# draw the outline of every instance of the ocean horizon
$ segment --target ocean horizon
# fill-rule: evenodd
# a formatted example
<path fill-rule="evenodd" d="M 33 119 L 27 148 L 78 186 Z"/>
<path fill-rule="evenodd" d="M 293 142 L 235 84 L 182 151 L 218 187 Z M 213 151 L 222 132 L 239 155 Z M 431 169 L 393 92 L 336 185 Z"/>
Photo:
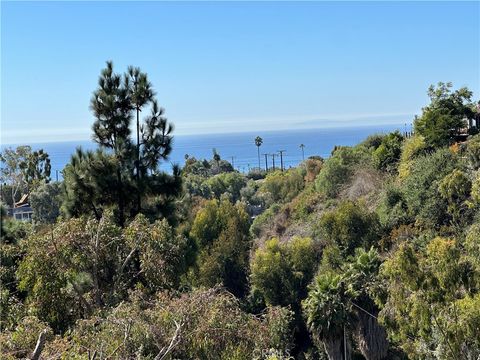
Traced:
<path fill-rule="evenodd" d="M 264 144 L 260 147 L 260 167 L 265 168 L 265 154 L 276 154 L 275 159 L 275 166 L 280 167 L 280 160 L 279 151 L 284 149 L 283 160 L 285 168 L 293 167 L 299 164 L 303 159 L 300 144 L 304 144 L 304 157 L 314 156 L 329 157 L 332 150 L 336 145 L 351 146 L 360 142 L 370 135 L 378 133 L 386 133 L 397 130 L 404 132 L 405 124 L 383 124 L 363 126 L 349 127 L 307 129 L 254 132 L 242 132 L 219 134 L 173 135 L 173 148 L 168 160 L 161 163 L 160 168 L 166 171 L 170 170 L 172 164 L 184 164 L 186 155 L 200 159 L 211 159 L 215 148 L 222 158 L 234 164 L 235 169 L 241 172 L 248 172 L 251 168 L 258 167 L 257 148 L 254 143 L 255 136 L 261 136 Z M 70 159 L 76 148 L 81 147 L 85 150 L 93 150 L 97 148 L 97 144 L 90 140 L 74 141 L 44 142 L 25 144 L 2 144 L 1 149 L 14 148 L 20 145 L 30 145 L 33 150 L 43 149 L 49 154 L 52 166 L 51 175 L 52 180 L 61 179 L 61 172 Z M 267 157 L 269 169 L 273 166 L 272 157 L 271 155 Z"/>

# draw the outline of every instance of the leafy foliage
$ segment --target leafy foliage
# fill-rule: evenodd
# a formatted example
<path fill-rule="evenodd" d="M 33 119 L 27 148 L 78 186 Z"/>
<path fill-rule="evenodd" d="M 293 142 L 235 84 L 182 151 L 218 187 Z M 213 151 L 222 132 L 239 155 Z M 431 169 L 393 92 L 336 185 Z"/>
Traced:
<path fill-rule="evenodd" d="M 451 91 L 449 84 L 430 89 L 431 102 L 417 121 L 417 135 L 404 140 L 399 133 L 372 136 L 354 147 L 336 147 L 328 160 L 312 157 L 293 170 L 242 175 L 214 150 L 212 160 L 198 160 L 187 155 L 184 169 L 174 167 L 171 175 L 160 171 L 159 162 L 168 158 L 172 143 L 171 130 L 145 73 L 132 67 L 122 76 L 114 73 L 112 65 L 107 64 L 91 103 L 95 117 L 94 136 L 100 147 L 95 151 L 77 151 L 64 172 L 64 184 L 48 183 L 46 160 L 32 167 L 39 171 L 32 176 L 21 165 L 33 154 L 29 146 L 2 152 L 2 179 L 8 183 L 2 190 L 2 200 L 10 205 L 29 189 L 36 222 L 33 226 L 7 217 L 5 207 L 1 206 L 0 289 L 0 357 L 8 359 L 31 357 L 39 337 L 46 341 L 40 358 L 203 359 L 433 359 L 474 359 L 480 356 L 479 328 L 480 320 L 480 194 L 478 136 L 469 137 L 464 143 L 443 147 L 457 137 L 459 128 L 448 128 L 463 115 L 468 120 L 471 94 L 466 90 Z M 152 113 L 140 122 L 139 114 L 149 107 Z M 65 217 L 58 216 L 59 197 Z M 131 124 L 136 114 L 137 132 Z"/>
<path fill-rule="evenodd" d="M 29 199 L 33 212 L 33 221 L 42 224 L 50 224 L 55 222 L 60 215 L 61 199 L 61 184 L 56 182 L 52 183 L 44 184 L 39 185 L 35 191 L 30 194 Z"/>
<path fill-rule="evenodd" d="M 354 249 L 361 246 L 368 248 L 379 238 L 378 229 L 378 219 L 375 213 L 369 213 L 362 205 L 347 201 L 342 203 L 334 210 L 328 212 L 323 215 L 319 223 L 319 228 L 320 236 L 327 240 L 328 244 L 336 244 L 346 256 L 353 254 Z"/>
<path fill-rule="evenodd" d="M 141 73 L 139 69 L 130 69 L 130 73 L 122 76 L 113 72 L 113 62 L 107 62 L 107 67 L 102 70 L 98 83 L 98 88 L 94 91 L 91 101 L 91 108 L 96 120 L 93 125 L 93 139 L 101 148 L 95 152 L 84 152 L 79 149 L 65 170 L 65 200 L 63 208 L 68 217 L 93 212 L 98 219 L 104 205 L 115 205 L 118 222 L 123 227 L 128 214 L 135 215 L 142 211 L 142 198 L 155 197 L 158 208 L 158 201 L 167 203 L 170 196 L 177 196 L 180 186 L 179 168 L 173 167 L 173 177 L 159 171 L 159 161 L 167 159 L 171 151 L 172 133 L 173 128 L 164 116 L 164 109 L 159 106 L 153 96 L 145 74 Z M 138 112 L 142 106 L 152 102 L 150 115 L 145 118 L 143 125 L 137 124 L 137 146 L 134 145 L 130 135 L 130 126 L 134 109 Z"/>
<path fill-rule="evenodd" d="M 242 204 L 233 205 L 229 200 L 224 199 L 220 201 L 216 200 L 207 201 L 205 205 L 197 214 L 191 228 L 190 235 L 195 241 L 199 250 L 196 275 L 199 284 L 209 287 L 219 284 L 223 285 L 234 294 L 240 296 L 246 293 L 247 288 L 248 266 L 248 255 L 251 245 L 249 235 L 249 218 Z"/>
<path fill-rule="evenodd" d="M 397 131 L 389 134 L 382 138 L 380 145 L 374 150 L 373 155 L 373 162 L 376 167 L 382 170 L 390 171 L 396 169 L 398 162 L 400 158 L 403 139 L 403 136 Z"/>
<path fill-rule="evenodd" d="M 466 88 L 461 88 L 452 92 L 452 84 L 440 82 L 435 88 L 432 84 L 428 91 L 431 103 L 422 109 L 422 115 L 414 120 L 415 132 L 425 137 L 426 143 L 430 146 L 435 147 L 439 147 L 447 145 L 452 141 L 461 128 L 466 126 L 464 118 L 468 119 L 473 117 L 473 113 L 471 103 L 471 98 L 473 93 Z"/>
<path fill-rule="evenodd" d="M 265 194 L 270 198 L 272 203 L 291 201 L 304 187 L 304 176 L 300 169 L 293 169 L 286 171 L 276 171 L 268 174 L 261 186 L 260 192 Z"/>
<path fill-rule="evenodd" d="M 337 147 L 333 152 L 331 157 L 326 160 L 322 168 L 315 181 L 317 190 L 328 197 L 334 197 L 341 191 L 343 186 L 348 183 L 356 168 L 361 165 L 369 162 L 369 150 L 365 147 L 361 145 L 354 147 Z"/>
<path fill-rule="evenodd" d="M 253 290 L 259 293 L 264 299 L 267 304 L 284 306 L 291 305 L 298 305 L 302 299 L 306 296 L 306 287 L 313 277 L 316 267 L 319 255 L 318 250 L 311 239 L 295 237 L 289 243 L 281 244 L 278 239 L 274 238 L 266 242 L 264 249 L 260 248 L 256 250 L 252 260 L 251 271 L 251 279 Z"/>
<path fill-rule="evenodd" d="M 402 184 L 402 191 L 405 196 L 405 200 L 407 204 L 410 215 L 415 216 L 418 223 L 427 226 L 435 227 L 445 223 L 448 218 L 446 214 L 448 204 L 446 200 L 440 196 L 438 189 L 440 181 L 448 174 L 454 170 L 457 162 L 456 155 L 446 148 L 437 151 L 431 154 L 418 157 L 413 162 L 409 176 L 405 178 Z"/>

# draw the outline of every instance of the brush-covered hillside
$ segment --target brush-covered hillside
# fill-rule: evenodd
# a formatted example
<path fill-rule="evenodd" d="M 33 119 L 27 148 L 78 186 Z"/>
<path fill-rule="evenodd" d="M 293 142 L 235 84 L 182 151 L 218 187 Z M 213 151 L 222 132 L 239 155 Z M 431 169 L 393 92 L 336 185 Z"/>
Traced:
<path fill-rule="evenodd" d="M 414 133 L 374 134 L 353 147 L 335 147 L 328 158 L 312 156 L 293 169 L 239 173 L 215 151 L 211 160 L 187 156 L 185 165 L 163 173 L 158 166 L 174 150 L 173 129 L 156 101 L 146 74 L 132 67 L 124 75 L 116 74 L 110 62 L 101 74 L 91 105 L 94 114 L 93 135 L 98 151 L 77 150 L 63 172 L 62 182 L 51 182 L 48 155 L 25 147 L 3 151 L 2 198 L 6 209 L 27 193 L 34 214 L 32 223 L 16 221 L 3 212 L 0 275 L 1 359 L 29 358 L 34 359 L 314 359 L 479 359 L 480 347 L 480 135 L 475 135 L 480 119 L 470 91 L 442 83 L 429 89 L 430 101 L 414 121 Z M 143 119 L 138 115 L 146 105 L 152 113 Z"/>

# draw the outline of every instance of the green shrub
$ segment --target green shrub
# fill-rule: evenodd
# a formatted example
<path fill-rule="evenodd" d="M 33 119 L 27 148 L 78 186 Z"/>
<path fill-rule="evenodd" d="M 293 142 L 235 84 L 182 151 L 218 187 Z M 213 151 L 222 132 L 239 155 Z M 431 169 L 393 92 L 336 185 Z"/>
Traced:
<path fill-rule="evenodd" d="M 402 179 L 408 176 L 414 159 L 420 156 L 425 154 L 427 147 L 425 140 L 422 136 L 416 135 L 412 137 L 405 140 L 403 144 L 398 170 L 400 179 Z"/>
<path fill-rule="evenodd" d="M 229 172 L 227 173 L 221 173 L 210 178 L 206 181 L 206 185 L 209 187 L 212 194 L 215 198 L 220 199 L 221 196 L 227 196 L 233 203 L 240 199 L 240 191 L 247 183 L 245 176 L 239 173 L 235 172 Z"/>
<path fill-rule="evenodd" d="M 440 196 L 438 189 L 440 181 L 448 174 L 454 170 L 457 163 L 457 157 L 449 149 L 445 148 L 437 151 L 431 154 L 418 157 L 413 161 L 410 174 L 404 180 L 401 188 L 408 206 L 410 216 L 415 216 L 418 223 L 430 227 L 437 227 L 448 222 L 449 217 L 447 213 L 447 201 Z"/>
<path fill-rule="evenodd" d="M 276 171 L 268 174 L 261 186 L 259 191 L 264 194 L 268 194 L 272 202 L 277 203 L 283 203 L 288 202 L 300 193 L 304 187 L 304 174 L 302 169 L 296 168 L 298 169 L 291 169 L 287 171 Z"/>
<path fill-rule="evenodd" d="M 61 200 L 61 184 L 57 182 L 52 183 L 42 183 L 30 194 L 29 199 L 33 212 L 33 220 L 35 223 L 46 224 L 50 224 L 55 222 L 60 214 Z"/>
<path fill-rule="evenodd" d="M 274 238 L 266 242 L 265 247 L 256 250 L 252 259 L 251 270 L 252 268 L 251 279 L 253 290 L 261 294 L 268 305 L 298 305 L 300 300 L 306 296 L 306 287 L 311 280 L 316 269 L 318 258 L 318 251 L 316 251 L 313 241 L 309 238 L 302 238 L 294 237 L 287 243 L 280 243 L 278 239 Z"/>
<path fill-rule="evenodd" d="M 455 169 L 440 181 L 438 190 L 440 194 L 448 203 L 448 211 L 453 218 L 454 221 L 459 221 L 462 212 L 467 209 L 466 201 L 470 195 L 472 185 L 470 180 L 462 171 Z"/>
<path fill-rule="evenodd" d="M 199 254 L 197 259 L 196 278 L 197 284 L 209 287 L 222 283 L 229 291 L 238 296 L 243 296 L 247 288 L 248 258 L 251 245 L 249 234 L 249 217 L 242 204 L 233 205 L 229 200 L 224 199 L 220 201 L 216 200 L 207 201 L 202 209 L 197 213 L 190 232 L 190 237 L 194 239 L 199 249 Z"/>
<path fill-rule="evenodd" d="M 391 171 L 397 169 L 397 164 L 400 158 L 403 139 L 403 136 L 397 131 L 384 136 L 380 144 L 373 152 L 373 163 L 375 167 L 381 170 L 387 171 Z"/>
<path fill-rule="evenodd" d="M 340 247 L 343 254 L 347 256 L 353 254 L 354 249 L 358 247 L 370 248 L 379 238 L 379 223 L 377 215 L 368 211 L 364 206 L 350 201 L 341 202 L 337 208 L 326 213 L 320 218 L 319 227 L 320 236 L 327 241 L 327 244 L 334 244 Z"/>
<path fill-rule="evenodd" d="M 411 221 L 411 217 L 408 216 L 408 208 L 405 200 L 404 195 L 400 189 L 391 185 L 386 187 L 380 198 L 380 202 L 376 210 L 379 217 L 380 224 L 385 228 L 390 230 L 403 224 L 405 224 Z"/>
<path fill-rule="evenodd" d="M 362 146 L 358 146 L 356 147 L 340 147 L 335 150 L 330 158 L 326 160 L 320 172 L 316 178 L 315 183 L 317 191 L 329 197 L 334 197 L 341 191 L 343 186 L 349 182 L 356 168 L 361 165 L 369 162 L 369 158 L 370 156 L 368 150 Z"/>

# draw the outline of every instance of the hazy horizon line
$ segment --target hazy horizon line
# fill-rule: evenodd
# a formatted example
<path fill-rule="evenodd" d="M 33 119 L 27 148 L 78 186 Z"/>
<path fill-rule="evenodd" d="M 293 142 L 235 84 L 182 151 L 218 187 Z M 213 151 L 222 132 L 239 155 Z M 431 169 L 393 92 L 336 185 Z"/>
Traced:
<path fill-rule="evenodd" d="M 406 123 L 400 122 L 387 122 L 372 124 L 353 124 L 344 122 L 334 125 L 318 126 L 283 129 L 247 130 L 243 130 L 239 129 L 227 132 L 223 131 L 204 132 L 200 133 L 187 133 L 173 134 L 172 137 L 190 137 L 195 136 L 218 135 L 252 134 L 256 134 L 260 136 L 264 133 L 274 133 L 290 131 L 293 132 L 299 132 L 311 130 L 326 130 L 344 128 L 363 128 L 372 127 L 372 128 L 384 126 L 405 126 Z M 8 142 L 0 141 L 0 144 L 2 148 L 8 147 L 13 145 L 17 146 L 24 145 L 46 144 L 55 143 L 86 142 L 90 142 L 94 143 L 93 139 L 88 137 L 84 137 L 80 138 L 76 138 L 65 140 L 54 140 L 26 141 Z"/>

